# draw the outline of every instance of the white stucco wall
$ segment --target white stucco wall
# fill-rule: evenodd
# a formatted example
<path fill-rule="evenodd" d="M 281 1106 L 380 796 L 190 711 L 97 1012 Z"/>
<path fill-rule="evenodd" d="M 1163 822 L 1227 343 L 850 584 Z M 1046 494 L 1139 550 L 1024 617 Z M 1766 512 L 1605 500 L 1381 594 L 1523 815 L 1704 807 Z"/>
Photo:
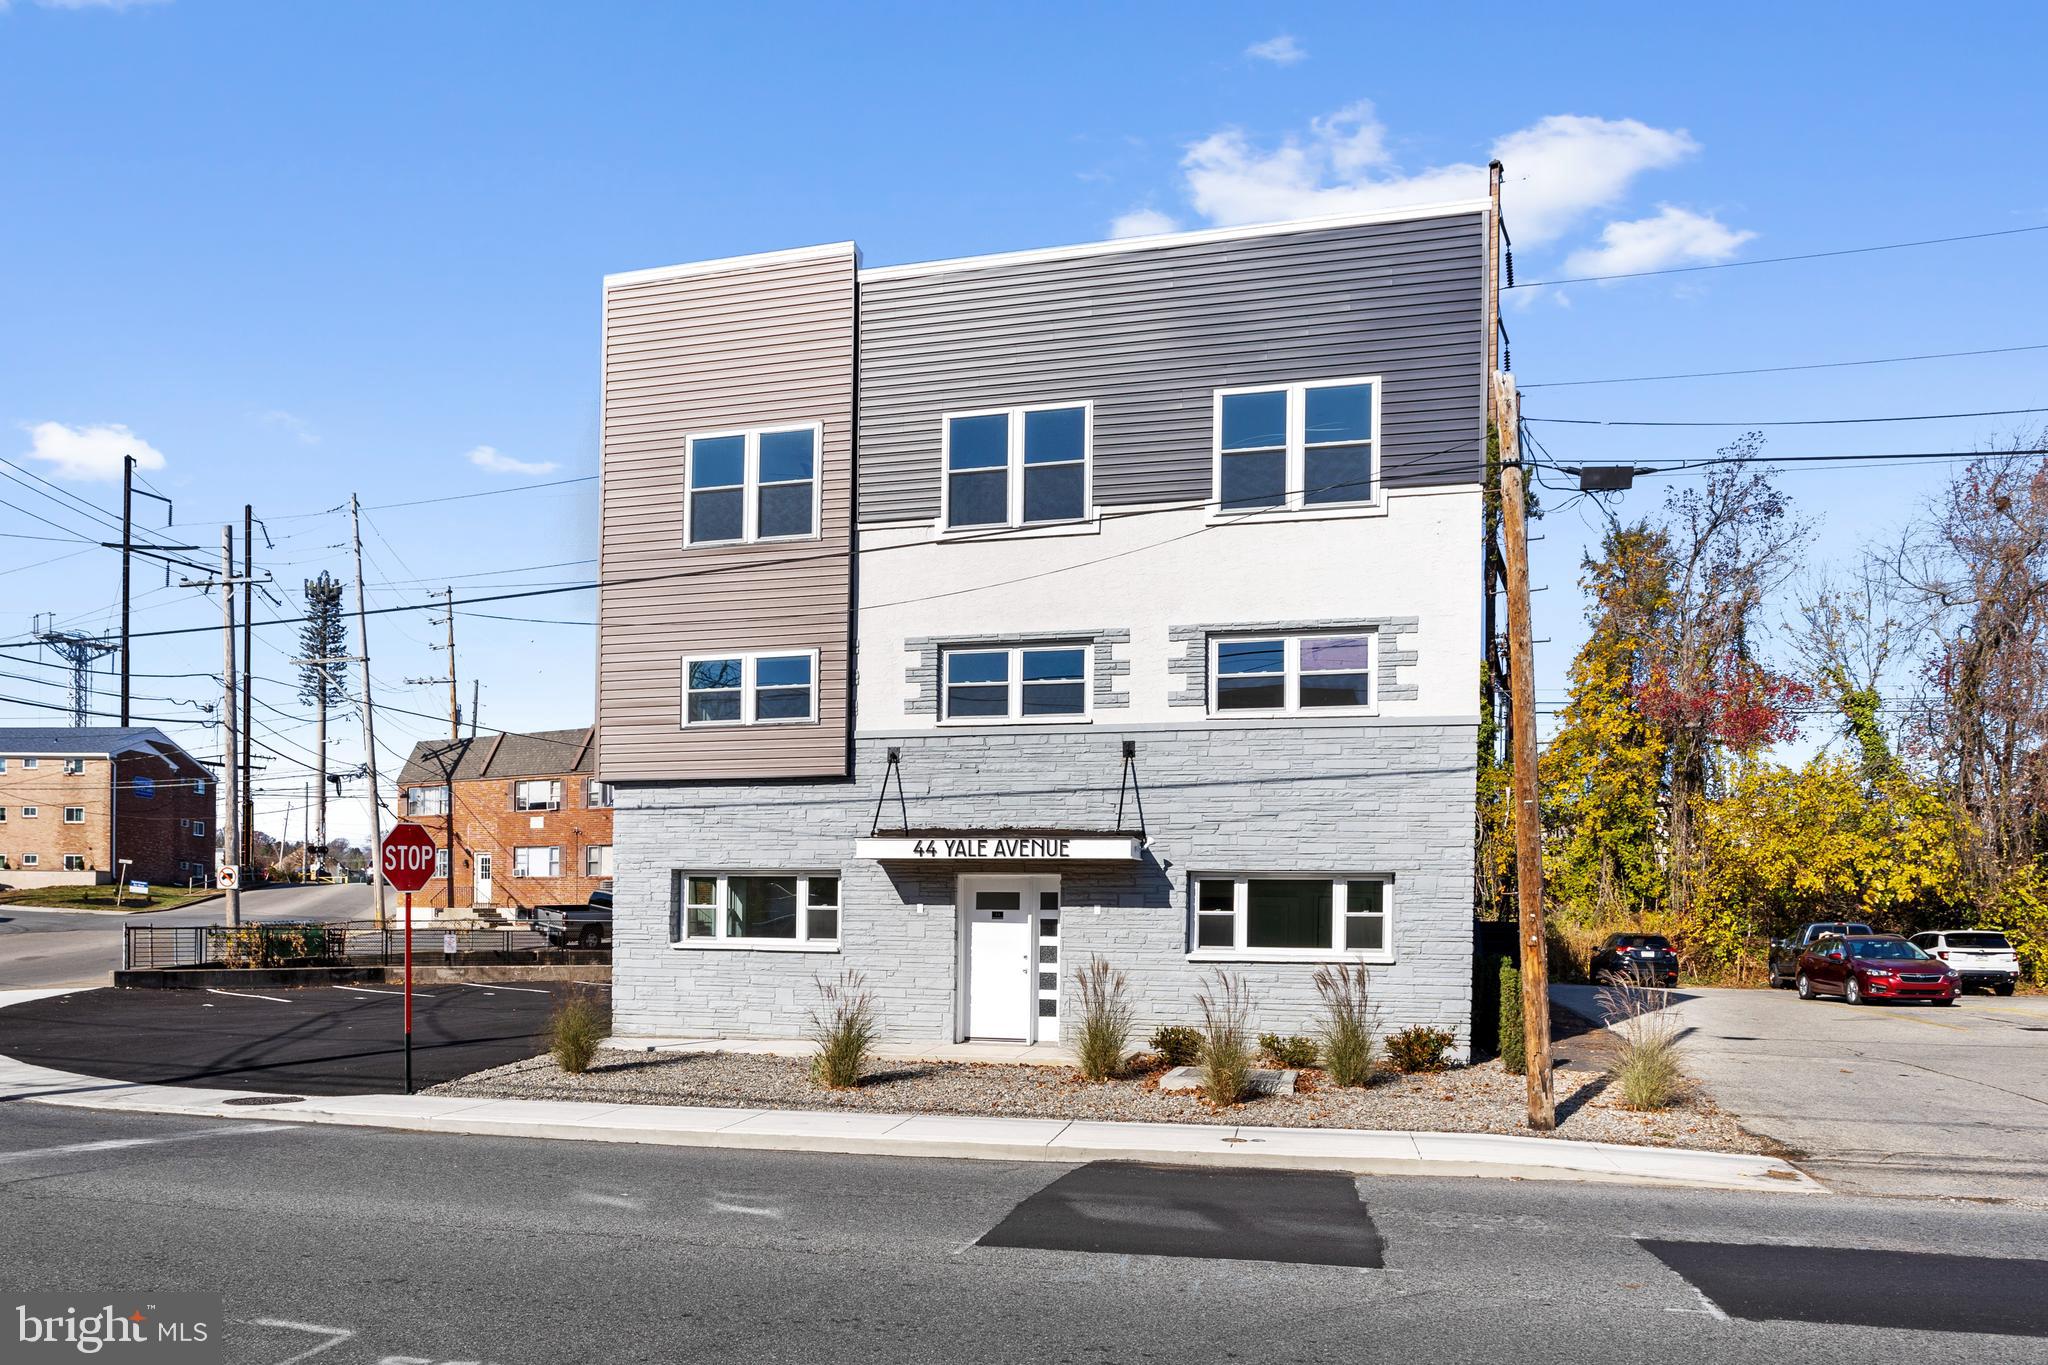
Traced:
<path fill-rule="evenodd" d="M 1413 617 L 1420 630 L 1399 640 L 1418 660 L 1400 670 L 1400 683 L 1416 687 L 1413 699 L 1382 698 L 1378 714 L 1391 718 L 1476 717 L 1481 641 L 1480 489 L 1388 490 L 1384 507 L 1370 514 L 1214 521 L 1208 507 L 1144 509 L 1145 515 L 1111 515 L 1080 533 L 1010 534 L 980 541 L 938 541 L 931 526 L 891 525 L 860 531 L 857 731 L 869 734 L 938 729 L 934 718 L 905 710 L 918 693 L 905 675 L 917 658 L 907 640 L 1128 627 L 1131 639 L 1114 647 L 1130 671 L 1114 684 L 1130 701 L 1101 718 L 1120 725 L 1186 722 L 1189 713 L 1168 700 L 1182 685 L 1168 665 L 1184 651 L 1168 634 L 1177 625 Z"/>

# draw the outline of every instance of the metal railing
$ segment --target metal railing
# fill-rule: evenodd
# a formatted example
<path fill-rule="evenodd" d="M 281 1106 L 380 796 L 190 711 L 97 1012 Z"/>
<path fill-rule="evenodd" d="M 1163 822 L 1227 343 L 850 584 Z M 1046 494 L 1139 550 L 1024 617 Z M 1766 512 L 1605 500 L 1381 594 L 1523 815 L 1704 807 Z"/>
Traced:
<path fill-rule="evenodd" d="M 402 927 L 380 928 L 374 921 L 356 922 L 258 923 L 232 927 L 218 925 L 164 926 L 141 924 L 124 926 L 123 969 L 131 970 L 195 966 L 253 967 L 395 965 L 403 961 L 406 935 Z M 437 961 L 448 955 L 528 952 L 549 947 L 548 940 L 529 925 L 479 929 L 416 924 L 411 932 L 414 960 Z"/>

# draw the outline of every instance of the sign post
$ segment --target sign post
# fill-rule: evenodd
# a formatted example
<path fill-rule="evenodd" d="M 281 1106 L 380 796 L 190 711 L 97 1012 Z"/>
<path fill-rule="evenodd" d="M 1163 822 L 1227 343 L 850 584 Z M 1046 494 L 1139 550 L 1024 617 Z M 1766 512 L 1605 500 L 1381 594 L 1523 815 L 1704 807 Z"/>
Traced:
<path fill-rule="evenodd" d="M 405 1094 L 413 1093 L 412 1060 L 412 896 L 432 877 L 436 859 L 436 848 L 429 832 L 419 825 L 407 822 L 396 825 L 384 838 L 381 846 L 379 867 L 385 881 L 404 892 L 404 1002 Z"/>

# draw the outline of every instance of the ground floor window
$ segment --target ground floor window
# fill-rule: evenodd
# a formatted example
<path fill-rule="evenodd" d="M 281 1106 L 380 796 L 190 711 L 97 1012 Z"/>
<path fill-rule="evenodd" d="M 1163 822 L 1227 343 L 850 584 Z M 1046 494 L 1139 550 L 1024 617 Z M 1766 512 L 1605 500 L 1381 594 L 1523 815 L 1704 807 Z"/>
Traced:
<path fill-rule="evenodd" d="M 555 877 L 561 874 L 561 851 L 559 847 L 535 847 L 515 847 L 514 852 L 514 876 L 523 878 L 530 877 Z"/>
<path fill-rule="evenodd" d="M 86 861 L 83 855 L 73 854 L 65 854 L 63 867 L 67 871 L 83 871 L 86 867 Z"/>
<path fill-rule="evenodd" d="M 608 878 L 613 876 L 613 851 L 611 845 L 587 845 L 584 850 L 584 873 L 585 877 Z"/>
<path fill-rule="evenodd" d="M 1317 956 L 1362 955 L 1368 959 L 1391 960 L 1390 880 L 1380 876 L 1325 876 L 1197 874 L 1193 879 L 1193 954 L 1197 956 Z"/>
<path fill-rule="evenodd" d="M 437 848 L 435 852 L 435 858 L 433 878 L 444 880 L 448 878 L 450 865 L 449 850 L 445 848 Z"/>
<path fill-rule="evenodd" d="M 839 877 L 832 873 L 727 873 L 691 871 L 675 873 L 671 922 L 671 941 L 693 943 L 832 944 L 839 938 Z"/>

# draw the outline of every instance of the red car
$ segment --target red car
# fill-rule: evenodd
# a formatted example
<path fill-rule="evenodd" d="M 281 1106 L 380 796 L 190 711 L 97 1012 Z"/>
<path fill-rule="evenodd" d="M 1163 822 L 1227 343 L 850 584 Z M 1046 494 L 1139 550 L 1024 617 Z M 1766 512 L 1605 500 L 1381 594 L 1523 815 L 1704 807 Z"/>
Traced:
<path fill-rule="evenodd" d="M 1811 945 L 1798 961 L 1796 985 L 1799 998 L 1811 1000 L 1822 994 L 1841 995 L 1848 1004 L 1859 1005 L 1884 1000 L 1924 1000 L 1949 1007 L 1955 1004 L 1959 987 L 1958 975 L 1947 963 L 1937 960 L 1903 937 L 1892 935 L 1825 936 Z"/>

